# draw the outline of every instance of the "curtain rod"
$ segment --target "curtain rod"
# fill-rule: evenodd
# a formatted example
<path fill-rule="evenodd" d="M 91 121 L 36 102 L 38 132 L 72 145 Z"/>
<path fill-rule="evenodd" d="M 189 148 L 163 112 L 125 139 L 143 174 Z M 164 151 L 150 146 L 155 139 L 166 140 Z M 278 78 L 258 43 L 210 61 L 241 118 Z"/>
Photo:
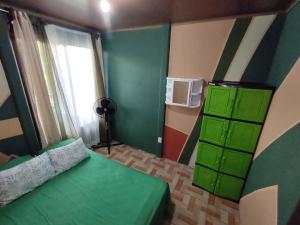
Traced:
<path fill-rule="evenodd" d="M 10 12 L 2 8 L 0 8 L 0 11 L 8 14 Z"/>
<path fill-rule="evenodd" d="M 14 6 L 4 3 L 0 2 L 0 7 L 10 8 L 11 9 L 25 12 L 30 15 L 41 19 L 48 23 L 52 23 L 70 28 L 76 28 L 79 30 L 84 31 L 90 33 L 100 33 L 102 32 L 100 29 L 98 30 L 80 25 L 70 22 L 60 19 L 50 16 L 44 15 L 40 13 L 34 12 L 30 10 Z M 10 13 L 9 11 L 2 8 L 0 8 L 0 11 L 2 11 L 9 14 Z"/>

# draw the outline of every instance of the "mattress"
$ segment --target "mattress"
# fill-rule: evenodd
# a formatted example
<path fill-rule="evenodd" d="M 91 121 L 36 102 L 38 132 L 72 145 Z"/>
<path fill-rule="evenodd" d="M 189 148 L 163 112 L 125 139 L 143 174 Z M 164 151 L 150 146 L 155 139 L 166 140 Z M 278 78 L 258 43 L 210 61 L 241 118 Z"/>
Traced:
<path fill-rule="evenodd" d="M 129 168 L 119 164 L 96 153 L 91 151 L 90 157 L 71 169 L 55 177 L 33 191 L 23 196 L 15 201 L 0 209 L 0 224 L 3 225 L 151 225 L 156 225 L 161 224 L 165 217 L 170 215 L 171 211 L 170 196 L 168 184 L 160 179 Z"/>

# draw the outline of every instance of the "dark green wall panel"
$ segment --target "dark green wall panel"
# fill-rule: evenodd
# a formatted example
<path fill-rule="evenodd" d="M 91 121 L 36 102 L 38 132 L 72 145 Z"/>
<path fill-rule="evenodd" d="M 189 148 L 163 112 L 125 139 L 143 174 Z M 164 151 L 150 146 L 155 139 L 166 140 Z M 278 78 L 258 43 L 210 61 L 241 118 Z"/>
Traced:
<path fill-rule="evenodd" d="M 241 81 L 243 82 L 266 83 L 268 78 L 269 73 L 276 50 L 276 49 L 285 20 L 285 16 L 277 16 L 263 38 L 261 42 L 256 50 L 243 75 Z"/>
<path fill-rule="evenodd" d="M 280 137 L 269 146 L 253 161 L 250 172 L 248 177 L 243 195 L 248 194 L 258 189 L 278 184 L 279 186 L 278 210 L 279 214 L 279 225 L 285 225 L 295 206 L 300 197 L 300 155 L 299 147 L 300 145 L 300 125 L 299 123 Z"/>
<path fill-rule="evenodd" d="M 163 133 L 164 118 L 165 104 L 164 106 L 165 96 L 165 89 L 168 66 L 169 40 L 169 26 L 163 26 L 158 28 L 145 29 L 108 33 L 102 35 L 102 41 L 104 61 L 105 83 L 107 95 L 117 102 L 118 108 L 113 125 L 113 136 L 115 139 L 150 152 L 160 156 L 162 148 L 162 144 L 158 143 L 158 137 L 162 137 Z"/>
<path fill-rule="evenodd" d="M 14 154 L 22 156 L 23 155 L 29 154 L 29 151 L 27 143 L 25 139 L 24 135 L 20 135 L 15 137 L 5 139 L 0 141 L 0 152 L 2 152 L 9 155 L 10 154 Z"/>
<path fill-rule="evenodd" d="M 0 58 L 2 62 L 3 68 L 6 74 L 7 79 L 16 108 L 20 121 L 24 134 L 26 141 L 26 147 L 27 151 L 33 154 L 37 152 L 41 148 L 37 134 L 30 111 L 22 83 L 20 75 L 16 61 L 9 34 L 9 26 L 7 16 L 8 15 L 0 11 Z"/>
<path fill-rule="evenodd" d="M 267 80 L 267 84 L 277 87 L 279 87 L 282 82 L 300 55 L 300 1 L 288 14 L 286 18 L 278 44 L 277 50 L 275 54 L 272 66 Z"/>
<path fill-rule="evenodd" d="M 13 99 L 11 95 L 8 98 L 0 108 L 0 120 L 10 119 L 13 118 L 18 117 L 18 116 Z"/>
<path fill-rule="evenodd" d="M 270 145 L 253 161 L 243 195 L 248 194 L 258 189 L 279 184 L 278 213 L 279 211 L 278 222 L 279 225 L 285 225 L 295 206 L 300 196 L 300 165 L 299 161 L 300 157 L 300 153 L 299 149 L 300 143 L 300 124 L 297 124 L 276 140 Z M 300 56 L 300 4 L 298 3 L 287 15 L 282 28 L 276 50 L 268 76 L 264 82 L 278 88 L 289 72 L 292 67 Z M 258 77 L 252 75 L 251 82 L 256 80 L 261 81 Z M 269 51 L 266 47 L 264 51 Z M 275 31 L 273 35 L 277 35 Z M 290 99 L 286 99 L 288 102 Z"/>

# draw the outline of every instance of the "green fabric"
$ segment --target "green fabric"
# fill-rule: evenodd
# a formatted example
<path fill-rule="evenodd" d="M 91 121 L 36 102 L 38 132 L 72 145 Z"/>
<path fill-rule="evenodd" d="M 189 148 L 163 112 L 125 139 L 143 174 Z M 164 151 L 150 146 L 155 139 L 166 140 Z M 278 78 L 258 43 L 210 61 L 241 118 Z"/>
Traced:
<path fill-rule="evenodd" d="M 50 180 L 38 188 L 6 206 L 0 209 L 0 224 L 11 225 L 48 225 L 52 224 L 63 225 L 129 225 L 160 224 L 161 218 L 157 218 L 165 210 L 160 207 L 169 207 L 169 189 L 167 183 L 159 179 L 121 165 L 96 153 L 90 152 L 91 157 L 85 160 L 73 168 Z"/>

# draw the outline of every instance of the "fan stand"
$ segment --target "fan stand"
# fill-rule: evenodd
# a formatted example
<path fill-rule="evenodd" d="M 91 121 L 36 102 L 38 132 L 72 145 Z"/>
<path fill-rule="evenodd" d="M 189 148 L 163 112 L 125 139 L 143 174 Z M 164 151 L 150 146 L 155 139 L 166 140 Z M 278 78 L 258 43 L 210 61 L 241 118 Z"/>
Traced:
<path fill-rule="evenodd" d="M 106 120 L 105 124 L 106 130 L 107 144 L 108 152 L 109 156 L 110 154 L 111 150 L 110 152 L 111 142 L 110 131 L 108 122 Z"/>

